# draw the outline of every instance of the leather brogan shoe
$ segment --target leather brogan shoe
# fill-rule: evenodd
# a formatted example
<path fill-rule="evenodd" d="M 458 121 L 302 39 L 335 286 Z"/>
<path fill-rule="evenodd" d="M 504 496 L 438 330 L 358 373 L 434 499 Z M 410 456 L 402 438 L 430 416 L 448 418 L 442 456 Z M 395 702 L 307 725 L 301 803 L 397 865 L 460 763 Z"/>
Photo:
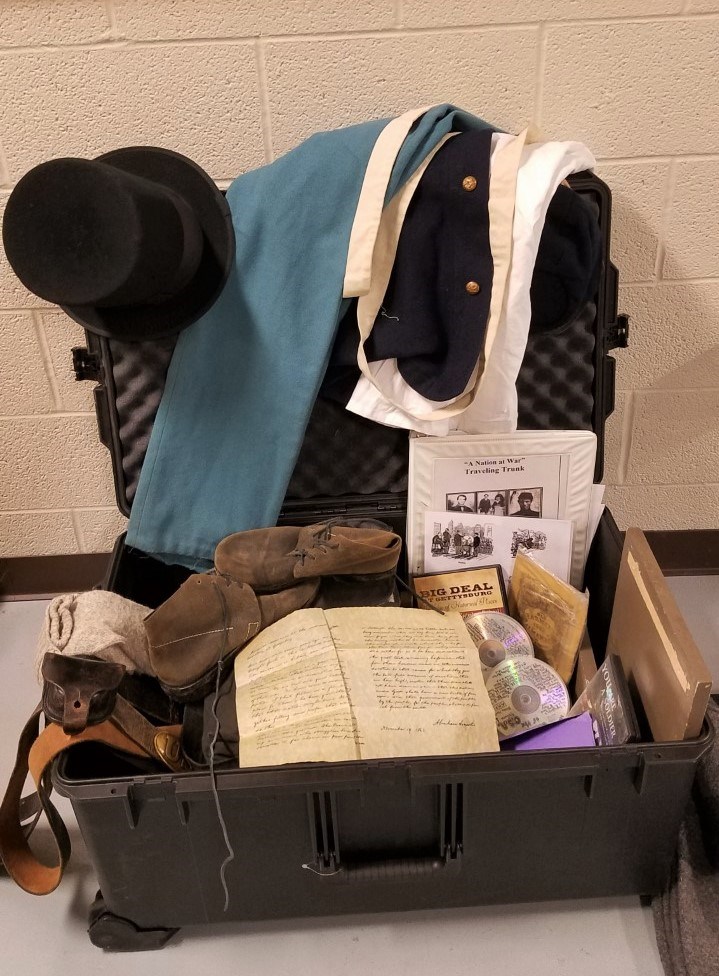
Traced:
<path fill-rule="evenodd" d="M 257 592 L 272 592 L 295 584 L 304 579 L 329 576 L 346 576 L 371 577 L 376 574 L 395 573 L 401 549 L 401 538 L 389 529 L 371 520 L 367 520 L 361 525 L 330 522 L 301 527 L 273 527 L 236 533 L 223 539 L 216 548 L 214 561 L 218 573 L 227 574 L 250 585 Z"/>
<path fill-rule="evenodd" d="M 215 683 L 218 663 L 223 671 L 242 647 L 263 628 L 295 610 L 311 605 L 317 594 L 320 582 L 315 579 L 303 580 L 279 593 L 257 596 L 246 583 L 214 573 L 193 574 L 170 598 L 145 618 L 144 623 L 149 642 L 149 657 L 156 676 L 164 690 L 175 701 L 197 700 L 207 695 Z"/>

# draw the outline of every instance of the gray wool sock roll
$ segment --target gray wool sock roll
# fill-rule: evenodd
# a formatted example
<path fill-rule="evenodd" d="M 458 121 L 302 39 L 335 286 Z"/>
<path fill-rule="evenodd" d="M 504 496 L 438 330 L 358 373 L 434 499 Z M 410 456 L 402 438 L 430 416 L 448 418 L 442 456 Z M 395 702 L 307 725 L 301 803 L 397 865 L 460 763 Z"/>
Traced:
<path fill-rule="evenodd" d="M 36 670 L 39 682 L 42 658 L 46 652 L 70 655 L 93 655 L 104 660 L 121 664 L 129 671 L 153 675 L 149 660 L 149 645 L 143 622 L 150 609 L 111 592 L 99 589 L 85 592 L 65 594 L 53 599 L 47 607 L 37 646 Z"/>

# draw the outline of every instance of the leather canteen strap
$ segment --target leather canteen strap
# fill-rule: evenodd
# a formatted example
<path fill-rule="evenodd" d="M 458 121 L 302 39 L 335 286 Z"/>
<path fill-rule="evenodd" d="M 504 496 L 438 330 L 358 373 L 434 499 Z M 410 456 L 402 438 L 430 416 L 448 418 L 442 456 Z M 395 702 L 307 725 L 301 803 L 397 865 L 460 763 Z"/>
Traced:
<path fill-rule="evenodd" d="M 188 767 L 180 751 L 181 725 L 161 726 L 154 726 L 135 708 L 124 698 L 118 695 L 109 722 L 113 725 L 124 735 L 126 740 L 140 747 L 145 755 L 160 760 L 173 771 L 178 772 Z"/>
<path fill-rule="evenodd" d="M 179 750 L 176 746 L 179 736 L 179 726 L 156 728 L 139 716 L 138 727 L 144 722 L 152 731 L 152 742 L 138 742 L 113 721 L 114 717 L 70 736 L 58 725 L 51 723 L 40 734 L 39 725 L 42 710 L 39 705 L 24 727 L 20 736 L 15 765 L 0 810 L 0 857 L 10 877 L 24 890 L 33 894 L 48 894 L 58 886 L 70 855 L 71 846 L 67 830 L 57 810 L 50 800 L 50 764 L 59 753 L 79 743 L 95 741 L 137 756 L 159 758 L 175 769 L 180 768 Z M 28 833 L 23 829 L 22 821 L 27 818 L 28 798 L 21 798 L 28 769 L 35 783 L 40 804 L 50 826 L 57 853 L 55 865 L 45 865 L 36 858 L 28 844 Z M 135 711 L 132 721 L 139 714 L 125 701 L 127 715 Z M 179 757 L 173 762 L 165 753 Z"/>

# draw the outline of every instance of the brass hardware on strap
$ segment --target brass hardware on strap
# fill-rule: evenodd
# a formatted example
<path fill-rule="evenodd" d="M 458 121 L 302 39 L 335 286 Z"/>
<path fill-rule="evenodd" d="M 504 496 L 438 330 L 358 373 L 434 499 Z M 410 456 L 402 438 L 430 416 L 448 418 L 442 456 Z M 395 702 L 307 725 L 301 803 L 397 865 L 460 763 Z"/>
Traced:
<path fill-rule="evenodd" d="M 180 747 L 180 742 L 179 737 L 166 730 L 162 730 L 157 732 L 154 738 L 154 748 L 157 755 L 168 767 L 174 771 L 179 772 L 186 768 Z"/>

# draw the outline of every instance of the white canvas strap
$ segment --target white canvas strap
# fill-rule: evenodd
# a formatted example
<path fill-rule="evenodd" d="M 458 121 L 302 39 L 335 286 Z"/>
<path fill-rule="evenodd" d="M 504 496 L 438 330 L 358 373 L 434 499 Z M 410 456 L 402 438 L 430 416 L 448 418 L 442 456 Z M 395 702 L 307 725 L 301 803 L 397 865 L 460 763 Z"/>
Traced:
<path fill-rule="evenodd" d="M 391 274 L 403 222 L 412 197 L 426 168 L 434 155 L 454 133 L 444 137 L 385 208 L 374 238 L 369 287 L 365 293 L 358 297 L 357 315 L 360 338 L 358 349 L 358 364 L 363 375 L 358 385 L 363 384 L 363 379 L 378 391 L 384 401 L 401 412 L 407 419 L 405 426 L 412 427 L 412 420 L 430 421 L 447 419 L 463 413 L 476 397 L 481 370 L 477 368 L 473 373 L 473 381 L 463 394 L 444 404 L 435 403 L 419 395 L 400 379 L 395 359 L 371 364 L 367 361 L 364 347 L 381 307 Z M 512 234 L 516 177 L 525 141 L 530 133 L 526 130 L 497 151 L 501 153 L 492 169 L 492 185 L 490 189 L 490 243 L 493 249 L 494 270 L 488 329 L 496 334 L 511 264 Z M 496 225 L 492 232 L 492 219 Z"/>
<path fill-rule="evenodd" d="M 372 150 L 365 174 L 351 231 L 343 291 L 343 297 L 357 297 L 369 291 L 372 269 L 372 259 L 383 210 L 385 197 L 396 158 L 414 122 L 428 111 L 432 106 L 425 106 L 408 111 L 389 122 L 381 132 Z"/>

